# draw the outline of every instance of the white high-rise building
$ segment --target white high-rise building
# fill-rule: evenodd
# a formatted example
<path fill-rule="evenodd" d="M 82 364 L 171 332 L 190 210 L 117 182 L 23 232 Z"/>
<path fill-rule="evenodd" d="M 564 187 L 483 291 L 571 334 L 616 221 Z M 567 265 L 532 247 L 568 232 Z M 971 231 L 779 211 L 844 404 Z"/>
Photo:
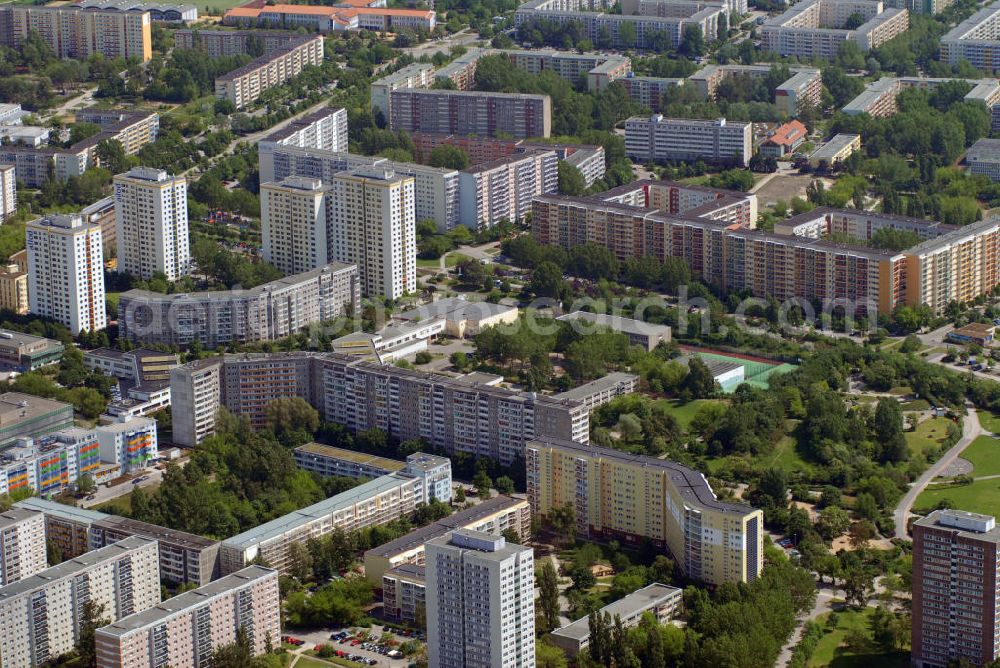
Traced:
<path fill-rule="evenodd" d="M 47 568 L 45 516 L 39 512 L 15 507 L 0 513 L 0 588 L 32 575 Z"/>
<path fill-rule="evenodd" d="M 85 604 L 90 601 L 102 608 L 102 616 L 113 621 L 145 610 L 160 603 L 161 597 L 157 540 L 131 536 L 111 545 L 83 554 L 0 589 L 0 664 L 5 668 L 33 668 L 70 651 L 79 640 L 81 623 Z"/>
<path fill-rule="evenodd" d="M 16 214 L 17 206 L 16 179 L 15 166 L 11 164 L 0 164 L 0 222 L 4 221 Z"/>
<path fill-rule="evenodd" d="M 286 275 L 300 274 L 330 263 L 325 197 L 328 190 L 319 179 L 294 176 L 290 176 L 278 182 L 261 184 L 261 209 L 263 257 L 274 265 Z"/>
<path fill-rule="evenodd" d="M 534 561 L 532 549 L 506 542 L 503 537 L 461 528 L 448 535 L 433 539 L 426 544 L 426 609 L 429 665 L 438 668 L 531 668 L 535 666 L 534 599 Z"/>
<path fill-rule="evenodd" d="M 29 222 L 26 226 L 26 240 L 28 259 L 29 309 L 32 314 L 50 317 L 66 325 L 75 337 L 83 330 L 94 331 L 106 328 L 103 243 L 100 225 L 85 222 L 81 216 L 58 214 Z"/>
<path fill-rule="evenodd" d="M 399 175 L 393 170 L 381 165 L 335 174 L 331 180 L 327 206 L 328 236 L 332 260 L 358 265 L 363 295 L 382 296 L 394 299 L 416 290 L 416 257 L 414 177 Z"/>
<path fill-rule="evenodd" d="M 171 282 L 188 273 L 190 266 L 190 253 L 187 204 L 187 183 L 185 177 L 168 175 L 166 171 L 152 168 L 138 167 L 114 177 L 114 189 L 118 258 L 118 270 L 147 280 L 157 272 L 162 272 Z"/>

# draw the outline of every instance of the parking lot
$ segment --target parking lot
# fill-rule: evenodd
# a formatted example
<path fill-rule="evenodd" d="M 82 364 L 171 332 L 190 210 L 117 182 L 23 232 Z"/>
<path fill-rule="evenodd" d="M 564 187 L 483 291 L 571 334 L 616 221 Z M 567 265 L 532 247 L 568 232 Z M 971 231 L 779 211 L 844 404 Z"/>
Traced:
<path fill-rule="evenodd" d="M 330 644 L 336 650 L 343 653 L 342 658 L 385 668 L 404 668 L 411 663 L 411 659 L 404 657 L 393 658 L 388 656 L 389 647 L 380 645 L 379 641 L 386 629 L 378 624 L 369 628 L 351 628 L 345 629 L 337 628 L 319 629 L 306 632 L 289 631 L 288 636 L 305 642 L 299 647 L 302 651 L 313 649 L 318 645 Z M 393 632 L 395 646 L 412 639 Z M 365 631 L 372 640 L 363 642 L 357 636 Z"/>

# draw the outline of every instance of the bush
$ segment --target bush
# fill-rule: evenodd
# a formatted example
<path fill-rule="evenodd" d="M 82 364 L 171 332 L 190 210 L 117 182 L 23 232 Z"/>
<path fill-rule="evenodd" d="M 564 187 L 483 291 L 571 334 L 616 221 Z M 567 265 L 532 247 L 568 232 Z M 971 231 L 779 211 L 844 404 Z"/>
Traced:
<path fill-rule="evenodd" d="M 415 363 L 419 365 L 427 364 L 431 362 L 433 358 L 429 352 L 425 351 L 421 351 L 415 354 Z"/>

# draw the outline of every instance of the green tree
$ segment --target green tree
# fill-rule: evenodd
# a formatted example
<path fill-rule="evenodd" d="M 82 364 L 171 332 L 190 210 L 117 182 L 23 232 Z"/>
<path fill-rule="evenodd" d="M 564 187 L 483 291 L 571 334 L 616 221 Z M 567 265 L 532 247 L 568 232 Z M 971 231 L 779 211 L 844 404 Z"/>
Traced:
<path fill-rule="evenodd" d="M 634 24 L 627 22 L 622 22 L 619 27 L 619 41 L 623 49 L 629 49 L 635 47 L 637 35 Z"/>
<path fill-rule="evenodd" d="M 486 499 L 490 497 L 490 490 L 492 486 L 492 482 L 488 473 L 484 470 L 480 469 L 473 478 L 473 486 L 475 487 L 477 496 L 482 499 Z"/>
<path fill-rule="evenodd" d="M 688 364 L 689 371 L 682 384 L 682 391 L 685 398 L 690 399 L 699 399 L 714 395 L 718 390 L 718 386 L 710 369 L 698 356 L 691 358 Z"/>
<path fill-rule="evenodd" d="M 76 483 L 77 491 L 81 494 L 90 494 L 96 487 L 93 477 L 87 474 L 85 474 L 78 477 Z"/>
<path fill-rule="evenodd" d="M 459 147 L 451 144 L 441 144 L 432 150 L 429 157 L 429 164 L 434 167 L 462 170 L 470 166 L 470 159 L 467 153 Z"/>
<path fill-rule="evenodd" d="M 562 160 L 558 161 L 558 190 L 560 194 L 574 196 L 582 195 L 586 189 L 586 184 L 585 179 L 581 171 L 576 167 Z"/>
<path fill-rule="evenodd" d="M 903 461 L 908 458 L 909 452 L 903 431 L 903 415 L 899 403 L 894 398 L 882 397 L 877 404 L 873 419 L 873 429 L 876 442 L 880 448 L 880 460 L 884 462 L 896 462 Z"/>
<path fill-rule="evenodd" d="M 544 261 L 537 266 L 532 272 L 528 287 L 529 290 L 539 297 L 547 297 L 558 298 L 562 295 L 566 288 L 560 267 L 552 262 Z"/>
<path fill-rule="evenodd" d="M 825 540 L 830 541 L 844 533 L 850 526 L 850 518 L 847 512 L 837 506 L 829 506 L 821 511 L 820 517 L 816 527 L 818 532 Z"/>
<path fill-rule="evenodd" d="M 683 35 L 679 50 L 683 55 L 690 57 L 698 57 L 704 54 L 705 50 L 705 37 L 699 25 L 687 24 L 685 26 Z"/>
<path fill-rule="evenodd" d="M 566 655 L 560 648 L 554 646 L 543 640 L 537 640 L 535 650 L 535 664 L 537 668 L 567 668 L 568 662 Z"/>
<path fill-rule="evenodd" d="M 78 659 L 77 665 L 87 668 L 95 668 L 96 662 L 95 633 L 97 629 L 110 624 L 112 620 L 105 616 L 105 606 L 92 600 L 86 600 L 83 605 L 79 627 L 79 632 L 75 648 Z"/>
<path fill-rule="evenodd" d="M 498 477 L 495 482 L 495 487 L 499 493 L 509 495 L 514 493 L 514 482 L 511 477 L 504 475 Z"/>
<path fill-rule="evenodd" d="M 536 579 L 539 590 L 538 614 L 539 618 L 539 630 L 543 633 L 550 632 L 559 626 L 559 616 L 560 610 L 558 584 L 558 578 L 555 568 L 550 559 L 545 559 L 540 565 L 536 573 Z"/>
<path fill-rule="evenodd" d="M 320 425 L 319 413 L 306 401 L 300 397 L 283 397 L 266 403 L 264 410 L 266 426 L 286 445 L 300 445 L 311 440 Z"/>

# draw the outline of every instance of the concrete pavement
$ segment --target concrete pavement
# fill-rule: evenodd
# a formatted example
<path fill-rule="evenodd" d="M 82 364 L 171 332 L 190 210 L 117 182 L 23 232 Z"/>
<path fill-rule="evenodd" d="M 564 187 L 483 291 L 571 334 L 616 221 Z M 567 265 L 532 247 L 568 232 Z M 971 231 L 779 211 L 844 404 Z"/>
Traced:
<path fill-rule="evenodd" d="M 895 535 L 903 539 L 910 539 L 907 524 L 911 509 L 919 494 L 926 488 L 930 481 L 936 477 L 959 456 L 964 449 L 977 437 L 983 433 L 975 408 L 968 404 L 968 412 L 963 422 L 963 434 L 960 440 L 914 482 L 894 510 Z"/>

